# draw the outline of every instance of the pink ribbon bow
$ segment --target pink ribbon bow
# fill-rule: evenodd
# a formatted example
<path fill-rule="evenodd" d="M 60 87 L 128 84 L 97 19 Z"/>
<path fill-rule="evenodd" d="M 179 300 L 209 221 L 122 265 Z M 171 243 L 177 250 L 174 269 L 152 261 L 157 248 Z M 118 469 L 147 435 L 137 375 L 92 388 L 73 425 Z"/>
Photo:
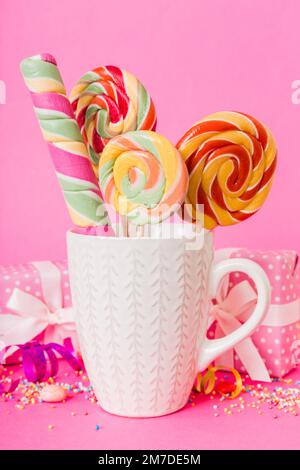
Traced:
<path fill-rule="evenodd" d="M 243 281 L 229 290 L 225 282 L 222 283 L 216 297 L 216 302 L 210 313 L 212 321 L 216 321 L 216 330 L 215 337 L 218 338 L 229 334 L 242 325 L 250 316 L 256 303 L 257 298 L 257 294 L 251 286 L 248 281 Z M 270 376 L 264 362 L 250 336 L 237 344 L 234 349 L 224 354 L 218 358 L 217 363 L 230 367 L 234 367 L 234 350 L 235 350 L 245 369 L 252 380 L 271 382 Z"/>
<path fill-rule="evenodd" d="M 64 308 L 62 303 L 61 280 L 61 275 L 59 269 L 52 263 L 48 261 L 31 263 L 39 270 L 44 301 L 32 295 L 17 288 L 14 289 L 7 303 L 7 307 L 15 313 L 9 314 L 4 314 L 0 316 L 0 336 L 1 342 L 7 346 L 27 343 L 40 334 L 44 332 L 44 342 L 47 343 L 53 342 L 62 344 L 64 337 L 71 336 L 75 333 L 75 327 L 72 307 Z M 11 355 L 17 348 L 10 348 Z"/>

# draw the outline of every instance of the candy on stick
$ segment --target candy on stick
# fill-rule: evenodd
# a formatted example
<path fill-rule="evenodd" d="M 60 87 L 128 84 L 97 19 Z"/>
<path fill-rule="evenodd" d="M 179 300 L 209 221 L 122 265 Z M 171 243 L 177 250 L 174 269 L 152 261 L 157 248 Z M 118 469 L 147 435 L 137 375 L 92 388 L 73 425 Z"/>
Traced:
<path fill-rule="evenodd" d="M 60 185 L 72 219 L 73 223 L 80 227 L 93 226 L 108 226 L 109 222 L 97 181 L 90 164 L 86 148 L 84 143 L 70 103 L 67 97 L 65 88 L 55 60 L 50 54 L 42 54 L 22 60 L 21 69 L 26 84 L 31 94 L 34 107 L 44 138 L 48 145 Z"/>
<path fill-rule="evenodd" d="M 148 92 L 137 78 L 128 72 L 115 66 L 100 66 L 84 75 L 71 91 L 70 98 L 83 138 L 86 144 L 95 173 L 97 174 L 99 159 L 104 148 L 111 138 L 126 132 L 136 130 L 155 130 L 156 124 L 156 115 L 154 105 Z"/>
<path fill-rule="evenodd" d="M 105 201 L 115 207 L 116 211 L 123 215 L 127 214 L 129 221 L 137 225 L 143 225 L 147 223 L 156 223 L 165 219 L 178 209 L 184 200 L 188 185 L 188 175 L 185 163 L 177 149 L 164 137 L 152 131 L 133 131 L 113 138 L 104 148 L 99 164 L 99 183 Z"/>
<path fill-rule="evenodd" d="M 230 225 L 238 223 L 248 218 L 260 209 L 270 191 L 276 166 L 276 145 L 273 137 L 269 130 L 255 118 L 239 112 L 219 112 L 210 115 L 199 121 L 189 129 L 176 145 L 185 160 L 190 175 L 190 179 L 186 202 L 192 206 L 194 219 L 197 214 L 197 204 L 204 204 L 204 224 L 207 229 L 212 229 L 218 225 Z"/>

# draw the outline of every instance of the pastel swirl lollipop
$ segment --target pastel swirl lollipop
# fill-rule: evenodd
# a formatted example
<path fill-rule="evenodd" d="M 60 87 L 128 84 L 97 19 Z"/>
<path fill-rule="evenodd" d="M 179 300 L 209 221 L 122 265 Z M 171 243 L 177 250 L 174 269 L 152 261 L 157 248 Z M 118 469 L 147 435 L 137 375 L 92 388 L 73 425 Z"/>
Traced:
<path fill-rule="evenodd" d="M 123 215 L 127 214 L 129 220 L 138 225 L 143 225 L 147 223 L 158 223 L 179 209 L 185 198 L 188 186 L 188 174 L 185 163 L 177 149 L 164 137 L 152 131 L 133 131 L 113 138 L 104 149 L 99 164 L 99 181 L 103 196 L 106 202 L 114 206 L 117 212 Z"/>
<path fill-rule="evenodd" d="M 273 136 L 265 126 L 253 117 L 239 112 L 216 112 L 199 121 L 188 130 L 176 145 L 186 162 L 190 176 L 190 180 L 186 202 L 192 205 L 194 219 L 196 215 L 196 204 L 204 204 L 204 224 L 207 229 L 211 229 L 218 225 L 230 225 L 238 223 L 246 219 L 258 211 L 264 202 L 270 190 L 275 172 L 277 155 L 276 146 Z"/>
<path fill-rule="evenodd" d="M 156 112 L 151 97 L 140 81 L 132 74 L 115 66 L 100 66 L 84 75 L 71 91 L 70 98 L 84 141 L 87 146 L 90 158 L 96 174 L 97 172 L 99 159 L 104 148 L 110 139 L 125 132 L 135 130 L 155 130 L 156 124 Z"/>

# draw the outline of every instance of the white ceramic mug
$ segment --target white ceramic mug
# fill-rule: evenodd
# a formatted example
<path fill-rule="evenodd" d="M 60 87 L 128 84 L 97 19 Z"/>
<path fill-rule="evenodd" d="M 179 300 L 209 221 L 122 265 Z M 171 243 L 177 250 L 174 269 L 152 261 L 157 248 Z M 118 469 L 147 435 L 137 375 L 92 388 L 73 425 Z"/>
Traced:
<path fill-rule="evenodd" d="M 229 259 L 213 265 L 213 235 L 207 231 L 202 249 L 187 250 L 186 239 L 114 238 L 80 235 L 69 231 L 67 238 L 71 289 L 80 345 L 85 365 L 96 395 L 103 409 L 111 413 L 131 417 L 153 417 L 175 412 L 187 403 L 197 372 L 203 370 L 217 357 L 251 334 L 262 320 L 269 305 L 270 290 L 266 275 L 256 263 L 241 259 Z M 212 340 L 206 339 L 210 301 L 215 295 L 221 279 L 232 271 L 244 272 L 252 278 L 256 285 L 258 295 L 256 308 L 250 318 L 238 329 L 224 338 Z"/>

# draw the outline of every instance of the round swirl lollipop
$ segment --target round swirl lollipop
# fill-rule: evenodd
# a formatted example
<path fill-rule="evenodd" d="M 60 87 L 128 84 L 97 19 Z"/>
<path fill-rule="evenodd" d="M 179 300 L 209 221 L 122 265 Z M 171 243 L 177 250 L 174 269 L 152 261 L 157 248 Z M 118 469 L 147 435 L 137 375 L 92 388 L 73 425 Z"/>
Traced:
<path fill-rule="evenodd" d="M 126 71 L 114 66 L 101 66 L 84 75 L 71 91 L 70 98 L 83 138 L 87 146 L 90 158 L 96 174 L 97 172 L 99 159 L 104 148 L 110 139 L 125 132 L 135 130 L 155 130 L 156 124 L 156 112 L 151 97 L 140 81 L 134 76 Z"/>
<path fill-rule="evenodd" d="M 273 137 L 269 130 L 255 118 L 239 112 L 216 112 L 199 121 L 186 132 L 177 145 L 186 163 L 190 175 L 190 179 L 186 202 L 192 206 L 193 218 L 197 217 L 197 204 L 202 204 L 204 208 L 204 224 L 206 229 L 211 229 L 218 225 L 230 225 L 238 223 L 246 219 L 258 211 L 264 202 L 270 190 L 276 166 L 276 145 Z"/>
<path fill-rule="evenodd" d="M 123 215 L 127 215 L 129 220 L 138 225 L 143 225 L 147 223 L 158 223 L 179 209 L 185 198 L 188 186 L 188 174 L 185 163 L 177 149 L 164 137 L 152 131 L 132 131 L 113 138 L 104 149 L 99 164 L 99 181 L 103 196 L 106 202 L 114 206 L 117 212 Z"/>

